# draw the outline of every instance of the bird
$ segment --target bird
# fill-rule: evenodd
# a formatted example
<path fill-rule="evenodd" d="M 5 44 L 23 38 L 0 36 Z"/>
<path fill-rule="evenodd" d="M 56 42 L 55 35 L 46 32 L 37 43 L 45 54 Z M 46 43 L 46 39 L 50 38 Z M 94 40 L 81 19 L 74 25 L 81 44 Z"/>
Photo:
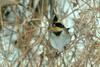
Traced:
<path fill-rule="evenodd" d="M 69 43 L 70 43 L 71 39 L 71 36 L 68 30 L 71 28 L 67 28 L 61 23 L 63 22 L 59 21 L 58 17 L 55 15 L 52 22 L 49 24 L 51 24 L 48 28 L 48 29 L 50 32 L 50 41 L 51 45 L 53 48 L 58 50 L 59 51 L 63 51 L 65 46 Z"/>

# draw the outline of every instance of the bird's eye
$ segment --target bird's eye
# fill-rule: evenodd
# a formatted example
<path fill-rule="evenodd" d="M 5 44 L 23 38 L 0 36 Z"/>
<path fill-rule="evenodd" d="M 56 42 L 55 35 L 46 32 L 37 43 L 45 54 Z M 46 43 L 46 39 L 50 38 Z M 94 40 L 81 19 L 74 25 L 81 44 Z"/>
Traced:
<path fill-rule="evenodd" d="M 56 26 L 55 23 L 52 23 L 52 26 L 55 27 Z"/>

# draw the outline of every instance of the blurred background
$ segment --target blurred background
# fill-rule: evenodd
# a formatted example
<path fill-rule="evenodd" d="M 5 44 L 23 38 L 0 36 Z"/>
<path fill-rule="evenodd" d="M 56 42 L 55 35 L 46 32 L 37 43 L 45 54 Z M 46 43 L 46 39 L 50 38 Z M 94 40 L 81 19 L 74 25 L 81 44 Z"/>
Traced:
<path fill-rule="evenodd" d="M 0 67 L 99 67 L 100 65 L 100 0 L 0 0 Z M 64 26 L 67 28 L 69 28 L 68 32 L 69 32 L 71 38 L 70 42 L 66 44 L 63 51 L 59 52 L 59 51 L 52 47 L 52 41 L 56 41 L 54 40 L 50 40 L 50 33 L 51 33 L 48 29 L 49 25 L 52 23 L 52 19 L 54 15 L 55 13 L 59 18 Z M 61 40 L 58 41 L 62 42 L 67 41 L 65 37 L 62 37 Z M 61 43 L 56 46 L 60 47 Z"/>

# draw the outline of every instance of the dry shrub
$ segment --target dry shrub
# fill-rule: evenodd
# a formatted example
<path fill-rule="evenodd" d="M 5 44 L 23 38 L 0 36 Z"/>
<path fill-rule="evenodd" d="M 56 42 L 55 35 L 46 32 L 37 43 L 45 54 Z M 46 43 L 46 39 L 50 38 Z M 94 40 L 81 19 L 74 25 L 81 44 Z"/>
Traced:
<path fill-rule="evenodd" d="M 93 6 L 93 9 L 89 8 L 89 9 L 82 10 L 80 13 L 80 18 L 74 20 L 75 22 L 76 36 L 77 37 L 82 37 L 82 39 L 84 42 L 84 44 L 83 44 L 85 47 L 81 53 L 80 54 L 76 61 L 70 66 L 75 67 L 88 67 L 88 64 L 90 67 L 93 66 L 99 66 L 100 62 L 99 61 L 99 56 L 100 54 L 97 52 L 99 52 L 98 48 L 100 47 L 99 45 L 100 43 L 99 42 L 99 38 L 97 38 L 96 34 L 97 26 L 96 22 L 97 24 L 96 20 L 97 20 L 96 16 L 96 12 L 97 12 Z M 94 38 L 94 37 L 98 39 L 96 40 Z M 76 35 L 79 34 L 78 36 Z"/>

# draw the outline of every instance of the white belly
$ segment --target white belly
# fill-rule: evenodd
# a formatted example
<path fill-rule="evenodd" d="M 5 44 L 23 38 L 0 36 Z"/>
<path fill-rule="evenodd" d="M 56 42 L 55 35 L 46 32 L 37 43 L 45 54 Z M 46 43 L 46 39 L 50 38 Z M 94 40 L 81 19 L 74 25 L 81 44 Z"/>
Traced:
<path fill-rule="evenodd" d="M 60 36 L 57 36 L 53 33 L 50 34 L 50 40 L 51 46 L 59 51 L 63 51 L 64 50 L 64 46 L 65 46 L 69 43 L 71 38 L 69 34 L 65 34 L 65 32 L 63 31 Z"/>

